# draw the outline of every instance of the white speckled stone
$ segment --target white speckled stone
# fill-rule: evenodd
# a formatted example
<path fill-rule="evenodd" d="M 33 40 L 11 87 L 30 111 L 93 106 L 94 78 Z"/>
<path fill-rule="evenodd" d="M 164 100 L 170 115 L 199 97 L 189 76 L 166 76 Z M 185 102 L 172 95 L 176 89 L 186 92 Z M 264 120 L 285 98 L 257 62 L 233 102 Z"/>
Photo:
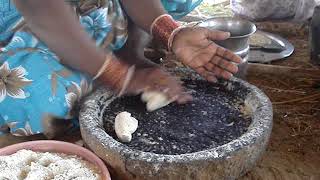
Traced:
<path fill-rule="evenodd" d="M 222 83 L 226 86 L 231 87 L 235 84 L 240 84 L 240 87 L 249 90 L 250 93 L 245 97 L 246 103 L 251 112 L 252 122 L 247 132 L 239 138 L 221 146 L 215 148 L 194 153 L 177 155 L 162 155 L 130 149 L 125 145 L 115 140 L 104 131 L 103 124 L 103 108 L 116 98 L 111 92 L 104 89 L 99 89 L 86 99 L 81 109 L 80 116 L 81 133 L 84 140 L 89 147 L 101 158 L 108 164 L 112 174 L 118 179 L 125 180 L 125 179 L 148 180 L 158 179 L 173 180 L 192 180 L 235 179 L 247 172 L 254 166 L 264 152 L 271 133 L 273 114 L 271 102 L 265 94 L 253 85 L 235 78 L 230 81 Z M 233 91 L 234 87 L 229 89 Z"/>

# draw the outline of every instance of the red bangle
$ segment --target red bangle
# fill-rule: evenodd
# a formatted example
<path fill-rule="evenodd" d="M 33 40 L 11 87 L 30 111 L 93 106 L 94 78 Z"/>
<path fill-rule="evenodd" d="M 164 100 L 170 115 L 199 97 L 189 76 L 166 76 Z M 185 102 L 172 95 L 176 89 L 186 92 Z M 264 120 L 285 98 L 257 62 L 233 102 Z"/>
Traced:
<path fill-rule="evenodd" d="M 118 93 L 120 93 L 126 80 L 126 75 L 129 69 L 129 67 L 128 65 L 113 57 L 113 58 L 110 59 L 108 64 L 109 64 L 100 75 L 100 76 L 97 77 L 97 80 L 103 83 L 113 90 L 117 92 Z"/>
<path fill-rule="evenodd" d="M 171 38 L 173 32 L 179 27 L 179 23 L 176 22 L 170 15 L 166 14 L 164 14 L 155 19 L 151 26 L 151 34 L 155 39 L 159 41 L 169 49 L 167 50 L 171 50 L 171 44 L 173 40 L 172 36 Z"/>

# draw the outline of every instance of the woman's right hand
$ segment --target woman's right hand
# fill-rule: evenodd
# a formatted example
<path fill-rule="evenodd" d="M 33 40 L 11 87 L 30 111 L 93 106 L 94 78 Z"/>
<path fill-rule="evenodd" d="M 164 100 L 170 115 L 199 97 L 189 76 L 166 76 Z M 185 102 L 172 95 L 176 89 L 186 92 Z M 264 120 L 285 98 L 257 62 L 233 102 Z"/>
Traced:
<path fill-rule="evenodd" d="M 144 68 L 137 68 L 134 73 L 126 89 L 125 90 L 124 94 L 139 94 L 148 91 L 155 91 L 162 92 L 168 96 L 170 100 L 175 101 L 178 103 L 185 103 L 191 100 L 192 100 L 192 96 L 188 94 L 182 86 L 182 83 L 176 78 L 172 76 L 158 67 L 148 67 Z"/>

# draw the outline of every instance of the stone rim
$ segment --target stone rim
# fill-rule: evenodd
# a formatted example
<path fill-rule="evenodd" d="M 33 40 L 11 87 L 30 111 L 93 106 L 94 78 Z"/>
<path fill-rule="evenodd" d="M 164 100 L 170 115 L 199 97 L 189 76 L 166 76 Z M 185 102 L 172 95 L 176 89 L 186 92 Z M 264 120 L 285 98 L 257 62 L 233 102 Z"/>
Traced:
<path fill-rule="evenodd" d="M 103 109 L 98 106 L 99 102 L 103 96 L 110 98 L 110 103 L 114 98 L 110 92 L 105 89 L 99 89 L 91 95 L 85 99 L 83 106 L 82 106 L 79 119 L 81 128 L 82 136 L 86 136 L 90 135 L 92 141 L 100 142 L 103 147 L 108 147 L 109 150 L 116 152 L 131 160 L 138 161 L 143 161 L 147 160 L 154 163 L 162 163 L 167 162 L 182 163 L 188 161 L 197 161 L 213 159 L 217 160 L 219 159 L 223 159 L 248 146 L 255 144 L 262 139 L 269 138 L 271 133 L 273 116 L 272 105 L 268 97 L 258 88 L 242 80 L 235 78 L 226 83 L 240 83 L 241 86 L 250 90 L 250 96 L 255 99 L 255 103 L 259 103 L 254 111 L 252 118 L 252 122 L 248 129 L 248 131 L 236 139 L 226 144 L 210 149 L 187 154 L 173 155 L 168 155 L 158 154 L 131 149 L 125 145 L 115 140 L 104 131 L 101 115 L 95 110 L 100 109 L 103 113 Z M 91 149 L 95 151 L 95 147 L 90 146 L 90 143 L 87 143 Z M 96 115 L 94 116 L 87 116 L 89 115 Z"/>

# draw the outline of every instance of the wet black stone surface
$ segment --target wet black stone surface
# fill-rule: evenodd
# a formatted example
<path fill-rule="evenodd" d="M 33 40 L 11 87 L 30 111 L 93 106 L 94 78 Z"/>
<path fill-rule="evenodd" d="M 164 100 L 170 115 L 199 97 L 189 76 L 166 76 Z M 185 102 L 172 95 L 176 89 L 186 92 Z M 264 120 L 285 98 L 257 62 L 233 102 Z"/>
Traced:
<path fill-rule="evenodd" d="M 147 112 L 145 108 L 145 104 L 141 102 L 140 97 L 123 97 L 112 102 L 106 109 L 104 113 L 105 129 L 108 134 L 117 139 L 114 129 L 114 120 L 116 115 L 123 111 L 127 111 L 140 122 L 137 130 L 133 135 L 132 142 L 125 144 L 131 148 L 147 152 L 172 155 L 190 153 L 213 148 L 224 144 L 236 139 L 246 132 L 252 119 L 243 116 L 239 109 L 243 104 L 246 92 L 234 91 L 227 91 L 224 86 L 220 85 L 211 84 L 204 81 L 185 81 L 185 85 L 189 91 L 191 91 L 194 98 L 193 102 L 183 105 L 171 104 L 163 108 L 153 112 Z"/>

